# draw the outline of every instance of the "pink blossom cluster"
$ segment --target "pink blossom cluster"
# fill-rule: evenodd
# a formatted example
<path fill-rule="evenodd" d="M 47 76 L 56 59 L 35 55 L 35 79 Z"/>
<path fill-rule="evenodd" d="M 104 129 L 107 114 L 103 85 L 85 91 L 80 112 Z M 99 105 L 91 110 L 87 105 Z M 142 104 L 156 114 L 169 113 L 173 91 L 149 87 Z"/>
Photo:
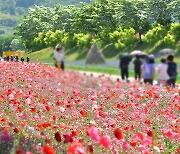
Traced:
<path fill-rule="evenodd" d="M 149 154 L 158 153 L 180 153 L 180 87 L 178 86 L 175 88 L 146 85 L 142 85 L 138 82 L 126 83 L 122 81 L 113 82 L 108 78 L 99 76 L 99 77 L 88 76 L 74 71 L 61 71 L 51 66 L 32 63 L 1 62 L 0 65 L 0 147 L 0 152 L 23 154 L 31 154 L 42 153 L 46 154 L 65 153 L 74 154 L 97 153 L 111 153 L 115 154 L 122 153 L 134 154 L 137 153 Z"/>

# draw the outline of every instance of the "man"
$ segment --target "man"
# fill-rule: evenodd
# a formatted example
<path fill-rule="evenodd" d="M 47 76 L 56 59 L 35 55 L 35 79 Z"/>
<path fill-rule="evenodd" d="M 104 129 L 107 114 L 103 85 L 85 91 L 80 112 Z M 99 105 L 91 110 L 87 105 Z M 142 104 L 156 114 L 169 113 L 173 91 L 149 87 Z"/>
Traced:
<path fill-rule="evenodd" d="M 137 77 L 140 81 L 141 79 L 141 70 L 142 60 L 141 60 L 139 55 L 136 55 L 136 58 L 133 63 L 134 63 L 134 68 L 135 76 L 135 80 L 137 80 Z"/>
<path fill-rule="evenodd" d="M 167 62 L 168 66 L 167 72 L 169 76 L 169 80 L 167 82 L 168 85 L 172 87 L 175 87 L 175 85 L 177 74 L 177 65 L 174 61 L 174 56 L 173 55 L 169 55 L 167 58 L 168 64 Z"/>
<path fill-rule="evenodd" d="M 131 58 L 127 53 L 125 56 L 125 54 L 120 57 L 120 62 L 119 66 L 121 70 L 121 76 L 122 80 L 125 80 L 125 78 L 127 82 L 128 80 L 129 74 L 128 70 L 128 66 L 131 60 Z"/>

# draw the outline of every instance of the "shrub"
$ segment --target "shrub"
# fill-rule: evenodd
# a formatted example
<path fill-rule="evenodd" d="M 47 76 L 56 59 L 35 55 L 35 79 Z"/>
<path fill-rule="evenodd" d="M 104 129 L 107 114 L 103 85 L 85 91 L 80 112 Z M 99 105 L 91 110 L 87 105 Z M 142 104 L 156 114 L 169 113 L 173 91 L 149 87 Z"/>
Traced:
<path fill-rule="evenodd" d="M 170 34 L 166 34 L 168 35 L 164 37 L 164 42 L 167 46 L 172 47 L 174 46 L 175 42 L 174 36 Z"/>
<path fill-rule="evenodd" d="M 157 42 L 159 40 L 165 37 L 167 33 L 167 31 L 165 27 L 159 24 L 157 26 L 150 30 L 146 33 L 143 39 L 143 41 L 149 43 L 149 44 L 153 44 Z"/>
<path fill-rule="evenodd" d="M 138 40 L 134 37 L 135 31 L 133 28 L 127 29 L 122 29 L 122 27 L 118 27 L 114 32 L 109 34 L 112 42 L 114 43 L 116 48 L 121 49 L 123 49 L 125 46 L 132 45 Z"/>
<path fill-rule="evenodd" d="M 77 40 L 77 46 L 80 47 L 85 47 L 89 48 L 91 43 L 91 38 L 89 34 L 77 33 L 79 34 L 74 34 L 74 39 Z"/>

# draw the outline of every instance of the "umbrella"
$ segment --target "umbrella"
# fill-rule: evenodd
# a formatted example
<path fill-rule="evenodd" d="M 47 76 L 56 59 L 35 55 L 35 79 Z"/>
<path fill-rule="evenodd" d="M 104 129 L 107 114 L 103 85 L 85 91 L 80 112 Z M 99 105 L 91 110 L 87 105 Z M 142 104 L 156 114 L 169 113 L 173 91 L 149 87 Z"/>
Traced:
<path fill-rule="evenodd" d="M 165 48 L 159 51 L 159 55 L 163 56 L 164 55 L 174 54 L 175 53 L 173 49 L 167 48 Z"/>
<path fill-rule="evenodd" d="M 139 55 L 140 56 L 146 56 L 147 54 L 139 50 L 135 50 L 131 52 L 130 55 L 133 56 Z"/>

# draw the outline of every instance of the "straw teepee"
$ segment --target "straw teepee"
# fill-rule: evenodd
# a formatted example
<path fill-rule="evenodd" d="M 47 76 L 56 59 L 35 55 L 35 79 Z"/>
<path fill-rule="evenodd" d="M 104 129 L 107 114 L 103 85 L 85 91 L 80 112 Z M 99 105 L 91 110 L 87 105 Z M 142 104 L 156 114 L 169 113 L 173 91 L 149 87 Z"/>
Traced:
<path fill-rule="evenodd" d="M 100 50 L 100 49 L 96 42 L 91 46 L 91 47 L 87 55 L 86 60 L 86 64 L 104 64 L 105 63 L 105 59 L 101 51 Z"/>

